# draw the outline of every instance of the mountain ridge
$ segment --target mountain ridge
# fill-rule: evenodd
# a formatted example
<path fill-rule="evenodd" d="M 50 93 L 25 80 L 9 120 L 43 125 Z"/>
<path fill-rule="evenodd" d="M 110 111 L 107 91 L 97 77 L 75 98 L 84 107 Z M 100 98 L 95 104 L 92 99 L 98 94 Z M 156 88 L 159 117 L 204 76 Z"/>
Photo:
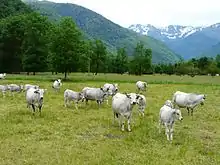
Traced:
<path fill-rule="evenodd" d="M 203 55 L 208 52 L 209 52 L 214 56 L 211 50 L 212 47 L 220 42 L 220 23 L 216 23 L 208 26 L 192 26 L 174 25 L 170 25 L 163 27 L 157 27 L 150 24 L 143 25 L 139 24 L 134 24 L 129 26 L 128 29 L 130 29 L 138 33 L 155 38 L 163 42 L 172 50 L 178 54 L 179 54 L 186 60 L 187 60 L 191 58 Z"/>

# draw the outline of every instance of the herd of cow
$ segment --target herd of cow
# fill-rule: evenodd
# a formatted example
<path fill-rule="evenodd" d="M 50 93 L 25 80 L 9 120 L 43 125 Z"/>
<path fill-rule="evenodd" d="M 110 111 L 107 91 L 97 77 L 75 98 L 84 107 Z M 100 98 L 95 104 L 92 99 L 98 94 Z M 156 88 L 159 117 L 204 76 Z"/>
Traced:
<path fill-rule="evenodd" d="M 78 106 L 79 101 L 88 103 L 88 100 L 96 101 L 99 107 L 105 100 L 108 104 L 109 95 L 112 97 L 112 107 L 114 119 L 113 122 L 117 117 L 119 120 L 119 125 L 124 132 L 125 118 L 127 119 L 127 127 L 128 131 L 131 131 L 130 121 L 131 123 L 132 110 L 135 105 L 138 105 L 138 109 L 141 115 L 144 116 L 144 112 L 146 108 L 147 104 L 146 99 L 144 95 L 140 94 L 141 91 L 146 92 L 147 83 L 142 81 L 137 81 L 136 86 L 137 90 L 136 93 L 120 93 L 119 90 L 118 84 L 113 84 L 107 83 L 102 87 L 98 88 L 92 87 L 85 87 L 79 92 L 68 89 L 64 90 L 64 106 L 67 107 L 71 101 L 74 101 L 76 110 Z M 167 140 L 172 141 L 173 139 L 173 127 L 175 120 L 183 120 L 181 113 L 180 108 L 187 108 L 189 114 L 193 115 L 193 111 L 196 106 L 200 104 L 203 105 L 207 95 L 202 94 L 188 93 L 178 91 L 173 94 L 172 102 L 171 100 L 166 100 L 164 104 L 160 109 L 159 114 L 159 132 L 161 132 L 161 126 L 164 125 L 166 129 Z M 4 98 L 6 92 L 10 91 L 12 96 L 14 92 L 25 91 L 26 102 L 28 108 L 32 107 L 33 115 L 35 112 L 36 108 L 38 108 L 41 115 L 41 111 L 43 103 L 44 93 L 47 89 L 42 89 L 37 85 L 26 84 L 26 85 L 9 84 L 7 85 L 0 85 L 0 89 Z M 52 87 L 58 93 L 62 85 L 61 79 L 58 79 L 53 82 Z"/>

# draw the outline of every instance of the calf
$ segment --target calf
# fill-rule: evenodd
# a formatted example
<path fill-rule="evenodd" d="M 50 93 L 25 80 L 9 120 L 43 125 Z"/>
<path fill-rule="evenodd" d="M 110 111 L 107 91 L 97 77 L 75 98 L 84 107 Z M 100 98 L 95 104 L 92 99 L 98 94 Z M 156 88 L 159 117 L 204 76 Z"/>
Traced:
<path fill-rule="evenodd" d="M 165 134 L 166 132 L 167 139 L 168 141 L 172 141 L 173 139 L 173 126 L 176 119 L 181 121 L 182 119 L 183 121 L 183 118 L 181 114 L 181 111 L 178 109 L 174 109 L 166 104 L 162 106 L 159 113 L 159 133 L 161 133 L 161 125 L 164 125 L 166 129 L 166 130 Z"/>
<path fill-rule="evenodd" d="M 142 81 L 137 81 L 136 84 L 138 94 L 140 91 L 146 91 L 147 83 Z"/>
<path fill-rule="evenodd" d="M 78 109 L 78 105 L 77 107 L 79 101 L 84 99 L 84 96 L 82 92 L 76 92 L 72 90 L 68 89 L 67 88 L 64 92 L 64 104 L 66 108 L 69 101 L 69 103 L 72 101 L 74 101 L 75 105 L 75 108 Z"/>
<path fill-rule="evenodd" d="M 137 104 L 138 100 L 140 96 L 138 94 L 135 98 L 131 97 L 131 95 L 125 93 L 125 94 L 118 93 L 114 95 L 112 99 L 112 107 L 114 118 L 113 122 L 115 119 L 115 117 L 120 118 L 119 120 L 119 124 L 121 128 L 122 131 L 124 131 L 124 127 L 125 123 L 124 120 L 122 120 L 122 118 L 126 118 L 128 121 L 127 120 L 128 127 L 128 131 L 131 131 L 130 122 L 131 122 L 132 110 L 134 105 Z M 121 121 L 122 121 L 122 125 L 121 126 Z"/>
<path fill-rule="evenodd" d="M 26 95 L 27 108 L 30 108 L 30 104 L 32 106 L 33 112 L 33 116 L 35 112 L 35 107 L 38 107 L 39 109 L 40 114 L 41 116 L 42 105 L 43 107 L 43 102 L 44 94 L 47 89 L 37 89 L 31 88 L 27 90 Z"/>
<path fill-rule="evenodd" d="M 62 85 L 61 79 L 58 79 L 54 81 L 52 85 L 52 87 L 57 93 L 60 89 L 60 88 Z"/>
<path fill-rule="evenodd" d="M 105 85 L 104 83 L 103 89 L 106 93 L 107 92 L 106 99 L 107 105 L 108 103 L 108 96 L 112 96 L 116 94 L 118 91 L 118 84 L 112 84 L 106 83 Z"/>
<path fill-rule="evenodd" d="M 191 114 L 193 117 L 193 112 L 194 108 L 198 106 L 199 104 L 204 105 L 204 102 L 206 98 L 206 95 L 202 94 L 188 93 L 178 91 L 176 92 L 175 92 L 173 96 L 172 101 L 174 105 L 174 106 L 178 106 L 180 108 L 187 108 L 188 112 L 188 116 L 190 114 L 190 110 L 191 110 Z"/>

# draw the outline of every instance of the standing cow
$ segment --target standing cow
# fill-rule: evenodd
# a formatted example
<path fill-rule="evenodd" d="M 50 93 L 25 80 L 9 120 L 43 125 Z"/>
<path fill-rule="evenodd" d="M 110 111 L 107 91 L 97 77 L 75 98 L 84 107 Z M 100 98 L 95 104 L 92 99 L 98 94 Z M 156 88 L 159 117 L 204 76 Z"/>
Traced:
<path fill-rule="evenodd" d="M 113 121 L 115 121 L 115 117 L 119 118 L 119 124 L 121 128 L 122 131 L 124 131 L 124 129 L 125 121 L 121 118 L 125 118 L 129 121 L 127 121 L 128 127 L 128 131 L 131 131 L 131 127 L 130 125 L 132 114 L 132 110 L 134 105 L 137 104 L 138 100 L 140 96 L 138 94 L 135 98 L 128 94 L 117 93 L 117 94 L 113 96 L 112 101 L 112 108 L 114 117 Z M 121 124 L 122 121 L 122 126 Z"/>
<path fill-rule="evenodd" d="M 107 83 L 105 84 L 104 84 L 103 88 L 104 92 L 108 93 L 107 94 L 105 98 L 106 98 L 106 101 L 108 105 L 108 97 L 111 96 L 115 95 L 118 91 L 118 84 L 113 84 Z"/>
<path fill-rule="evenodd" d="M 142 81 L 137 81 L 136 84 L 138 94 L 140 91 L 146 91 L 147 85 L 147 83 Z"/>
<path fill-rule="evenodd" d="M 31 88 L 27 90 L 26 95 L 27 108 L 30 108 L 31 105 L 33 110 L 33 116 L 34 114 L 37 106 L 38 109 L 39 108 L 40 115 L 41 115 L 42 105 L 43 107 L 43 102 L 44 94 L 47 89 L 37 89 Z"/>
<path fill-rule="evenodd" d="M 79 101 L 84 99 L 84 96 L 82 92 L 76 92 L 72 90 L 68 89 L 67 88 L 64 92 L 64 104 L 66 108 L 68 103 L 69 104 L 71 101 L 74 101 L 75 105 L 75 108 L 78 109 L 78 103 Z"/>
<path fill-rule="evenodd" d="M 190 114 L 190 110 L 191 110 L 191 114 L 193 117 L 193 112 L 194 108 L 198 106 L 199 104 L 204 105 L 204 102 L 206 98 L 206 95 L 202 94 L 188 93 L 183 92 L 179 91 L 175 92 L 173 96 L 172 101 L 174 105 L 174 106 L 178 106 L 180 108 L 187 108 L 188 112 L 188 116 Z"/>
<path fill-rule="evenodd" d="M 173 139 L 173 128 L 175 120 L 179 120 L 182 121 L 183 119 L 181 112 L 179 109 L 173 109 L 170 105 L 170 104 L 167 105 L 168 101 L 170 103 L 171 101 L 169 100 L 164 103 L 166 104 L 162 106 L 159 113 L 159 133 L 161 133 L 161 126 L 164 125 L 166 129 L 167 140 L 170 141 L 174 140 Z"/>
<path fill-rule="evenodd" d="M 58 79 L 54 81 L 52 85 L 52 87 L 57 93 L 60 89 L 60 88 L 62 85 L 61 79 Z"/>
<path fill-rule="evenodd" d="M 88 100 L 92 100 L 97 102 L 98 106 L 100 107 L 101 103 L 103 103 L 105 97 L 107 94 L 108 90 L 108 88 L 106 92 L 102 89 L 104 88 L 96 88 L 86 87 L 84 88 L 83 88 L 82 92 L 86 101 L 86 105 L 88 102 Z"/>
<path fill-rule="evenodd" d="M 39 86 L 38 85 L 26 84 L 24 86 L 24 91 L 26 91 L 31 88 L 38 89 L 39 89 Z"/>
<path fill-rule="evenodd" d="M 8 86 L 8 90 L 12 93 L 10 94 L 14 96 L 14 92 L 22 92 L 24 88 L 24 86 L 22 85 L 13 84 L 9 84 Z"/>

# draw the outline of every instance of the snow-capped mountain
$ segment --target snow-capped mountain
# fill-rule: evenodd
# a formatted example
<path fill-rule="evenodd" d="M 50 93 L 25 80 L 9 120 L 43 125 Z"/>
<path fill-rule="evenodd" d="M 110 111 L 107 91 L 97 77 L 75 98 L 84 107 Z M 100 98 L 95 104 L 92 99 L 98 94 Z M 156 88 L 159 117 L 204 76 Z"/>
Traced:
<path fill-rule="evenodd" d="M 158 39 L 163 40 L 168 39 L 172 39 L 185 38 L 194 33 L 200 31 L 201 31 L 206 27 L 199 27 L 187 26 L 175 25 L 171 25 L 164 27 L 156 27 L 152 25 L 149 24 L 145 25 L 138 24 L 134 24 L 128 27 L 128 28 L 134 31 L 142 34 L 151 36 Z"/>
<path fill-rule="evenodd" d="M 145 25 L 138 24 L 134 24 L 128 27 L 130 29 L 138 33 L 149 36 L 162 41 L 171 49 L 186 59 L 188 59 L 203 54 L 209 50 L 214 46 L 220 42 L 220 23 L 218 23 L 208 26 L 193 27 L 193 26 L 171 25 L 164 27 L 157 27 L 149 24 Z"/>

